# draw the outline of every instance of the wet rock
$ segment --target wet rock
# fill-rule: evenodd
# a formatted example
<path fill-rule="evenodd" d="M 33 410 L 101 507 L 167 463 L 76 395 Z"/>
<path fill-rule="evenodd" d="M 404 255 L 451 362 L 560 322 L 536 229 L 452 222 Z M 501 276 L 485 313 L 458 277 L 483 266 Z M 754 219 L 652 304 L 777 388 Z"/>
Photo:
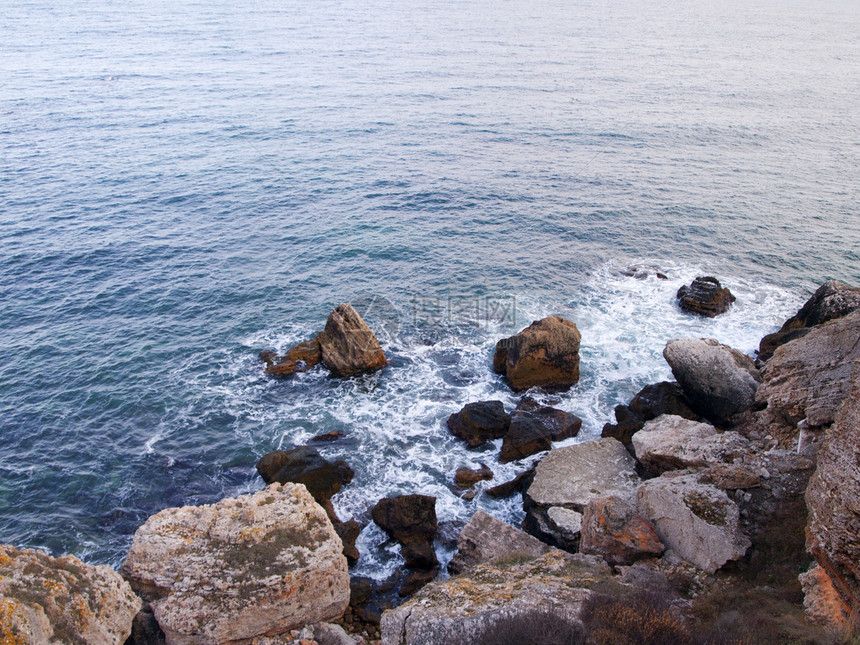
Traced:
<path fill-rule="evenodd" d="M 360 555 L 355 543 L 360 533 L 361 528 L 357 521 L 353 519 L 346 522 L 333 521 L 333 527 L 343 543 L 343 552 L 350 563 L 354 563 L 359 559 Z"/>
<path fill-rule="evenodd" d="M 804 593 L 804 605 L 807 618 L 813 623 L 824 626 L 837 633 L 848 633 L 853 625 L 851 610 L 840 595 L 826 571 L 817 564 L 813 564 L 810 570 L 800 575 L 799 579 Z"/>
<path fill-rule="evenodd" d="M 665 414 L 671 414 L 694 420 L 700 420 L 699 415 L 694 412 L 679 383 L 661 382 L 646 386 L 636 394 L 627 406 L 616 406 L 615 410 L 616 424 L 606 424 L 603 429 L 601 437 L 611 437 L 617 439 L 626 445 L 631 444 L 633 434 L 642 428 L 646 422 Z"/>
<path fill-rule="evenodd" d="M 494 476 L 492 471 L 486 465 L 482 463 L 481 468 L 477 470 L 464 467 L 458 468 L 455 474 L 454 480 L 456 485 L 463 488 L 469 488 L 481 481 L 492 480 Z"/>
<path fill-rule="evenodd" d="M 551 434 L 544 424 L 540 420 L 524 414 L 513 415 L 509 429 L 505 435 L 499 457 L 501 464 L 513 461 L 550 449 L 552 444 Z"/>
<path fill-rule="evenodd" d="M 637 492 L 637 511 L 653 523 L 660 539 L 664 545 L 698 568 L 711 574 L 728 562 L 743 557 L 751 542 L 741 531 L 739 510 L 735 503 L 722 490 L 710 485 L 699 483 L 696 475 L 670 477 L 664 476 L 644 482 Z"/>
<path fill-rule="evenodd" d="M 579 351 L 581 335 L 574 323 L 558 316 L 552 316 L 536 322 L 514 336 L 498 341 L 495 351 L 493 365 L 496 372 L 505 376 L 510 387 L 516 392 L 533 387 L 541 387 L 554 390 L 566 390 L 579 381 Z"/>
<path fill-rule="evenodd" d="M 621 275 L 634 278 L 640 280 L 646 279 L 652 275 L 661 280 L 668 280 L 668 277 L 658 268 L 650 266 L 642 266 L 632 265 L 621 271 Z"/>
<path fill-rule="evenodd" d="M 447 426 L 453 435 L 466 441 L 470 447 L 477 447 L 489 440 L 502 438 L 508 430 L 510 423 L 510 417 L 505 411 L 501 401 L 483 401 L 468 404 L 460 411 L 451 415 L 447 421 Z"/>
<path fill-rule="evenodd" d="M 533 419 L 542 425 L 548 431 L 552 441 L 561 441 L 577 435 L 582 427 L 582 419 L 571 413 L 547 406 L 542 405 L 528 398 L 523 398 L 511 415 L 512 422 L 519 418 Z"/>
<path fill-rule="evenodd" d="M 276 362 L 272 360 L 266 360 L 267 366 L 266 370 L 268 374 L 281 377 L 308 370 L 320 363 L 322 359 L 320 345 L 317 339 L 312 339 L 298 344 L 287 351 L 285 355 Z M 266 357 L 272 359 L 271 352 Z"/>
<path fill-rule="evenodd" d="M 339 440 L 345 436 L 343 432 L 339 431 L 332 431 L 325 433 L 312 437 L 310 441 L 312 442 L 327 443 Z"/>
<path fill-rule="evenodd" d="M 438 573 L 438 562 L 433 545 L 438 528 L 435 506 L 436 497 L 421 495 L 401 495 L 380 500 L 371 512 L 373 521 L 391 537 L 402 545 L 401 552 L 406 562 L 407 574 L 398 592 L 403 596 L 410 595 L 416 590 L 434 578 Z"/>
<path fill-rule="evenodd" d="M 612 438 L 617 440 L 626 446 L 630 445 L 634 434 L 640 430 L 645 424 L 645 420 L 631 411 L 629 407 L 625 405 L 617 405 L 614 410 L 616 421 L 614 424 L 608 423 L 604 425 L 601 434 L 601 438 Z"/>
<path fill-rule="evenodd" d="M 654 525 L 636 512 L 635 506 L 629 499 L 615 496 L 590 500 L 583 515 L 580 548 L 580 552 L 599 556 L 612 565 L 629 565 L 644 558 L 661 555 L 665 548 L 658 536 Z"/>
<path fill-rule="evenodd" d="M 850 382 L 850 394 L 845 400 L 818 454 L 817 466 L 806 491 L 806 501 L 809 514 L 806 535 L 806 547 L 827 574 L 843 599 L 856 615 L 860 615 L 860 501 L 860 408 L 860 363 L 856 363 L 852 371 Z M 777 350 L 776 356 L 791 343 Z"/>
<path fill-rule="evenodd" d="M 74 556 L 52 557 L 41 551 L 0 545 L 0 641 L 11 644 L 24 643 L 37 645 L 59 643 L 79 643 L 87 645 L 121 645 L 131 633 L 133 620 L 143 604 L 128 585 L 112 568 L 103 565 L 95 566 L 84 563 Z"/>
<path fill-rule="evenodd" d="M 449 573 L 455 575 L 466 571 L 479 564 L 503 558 L 534 558 L 549 552 L 551 548 L 539 540 L 479 509 L 472 517 L 460 533 L 457 543 L 457 551 L 448 566 Z"/>
<path fill-rule="evenodd" d="M 772 356 L 777 347 L 806 334 L 810 328 L 841 317 L 860 309 L 860 288 L 850 286 L 844 283 L 836 281 L 827 281 L 819 287 L 816 291 L 797 313 L 786 321 L 779 331 L 764 337 L 760 342 L 758 360 L 763 363 Z"/>
<path fill-rule="evenodd" d="M 498 499 L 509 497 L 518 492 L 523 492 L 532 483 L 534 476 L 534 468 L 529 469 L 520 473 L 513 479 L 494 487 L 490 488 L 485 491 L 488 496 Z"/>
<path fill-rule="evenodd" d="M 668 342 L 662 353 L 695 410 L 715 423 L 727 422 L 734 414 L 748 410 L 754 405 L 761 377 L 752 360 L 744 354 L 713 339 L 676 339 Z"/>
<path fill-rule="evenodd" d="M 714 317 L 727 311 L 736 299 L 727 288 L 723 288 L 718 279 L 712 276 L 696 277 L 690 286 L 681 286 L 676 295 L 681 309 L 685 311 L 707 317 Z"/>
<path fill-rule="evenodd" d="M 151 603 L 156 620 L 170 643 L 224 643 L 285 633 L 303 625 L 335 619 L 342 614 L 349 601 L 349 577 L 341 542 L 324 511 L 301 484 L 275 484 L 257 493 L 223 500 L 216 504 L 166 509 L 148 519 L 137 531 L 127 557 L 120 570 L 135 591 Z"/>
<path fill-rule="evenodd" d="M 346 376 L 362 372 L 378 370 L 389 364 L 376 337 L 355 309 L 347 303 L 342 303 L 329 316 L 324 331 L 317 336 L 321 352 L 321 360 L 335 376 Z"/>
<path fill-rule="evenodd" d="M 750 443 L 746 438 L 734 431 L 718 432 L 714 426 L 671 415 L 663 415 L 645 424 L 643 428 L 631 438 L 637 459 L 651 472 L 656 473 L 679 469 L 704 467 L 712 464 L 729 462 L 748 451 Z"/>
<path fill-rule="evenodd" d="M 263 362 L 268 366 L 274 364 L 277 360 L 277 355 L 275 351 L 271 349 L 264 349 L 259 354 L 259 359 Z"/>

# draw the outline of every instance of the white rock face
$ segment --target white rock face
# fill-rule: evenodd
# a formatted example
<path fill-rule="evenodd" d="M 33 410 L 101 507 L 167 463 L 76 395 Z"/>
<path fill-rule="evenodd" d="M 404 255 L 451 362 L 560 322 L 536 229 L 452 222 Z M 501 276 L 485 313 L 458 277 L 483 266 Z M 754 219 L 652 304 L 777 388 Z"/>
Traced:
<path fill-rule="evenodd" d="M 121 645 L 131 633 L 132 622 L 142 604 L 127 583 L 111 567 L 89 565 L 72 556 L 54 558 L 43 552 L 0 545 L 0 643 L 43 645 L 62 643 L 72 645 Z"/>
<path fill-rule="evenodd" d="M 740 456 L 749 447 L 749 441 L 737 432 L 731 431 L 720 433 L 710 424 L 697 422 L 673 415 L 663 415 L 647 423 L 633 435 L 632 441 L 637 458 L 649 469 L 660 472 L 670 470 L 706 466 L 718 463 L 730 463 L 735 456 Z"/>
<path fill-rule="evenodd" d="M 259 493 L 221 500 L 218 504 L 167 509 L 153 516 L 136 532 L 130 552 L 120 571 L 139 594 L 151 601 L 153 612 L 170 645 L 211 645 L 281 634 L 299 626 L 339 618 L 349 603 L 349 576 L 341 542 L 325 512 L 301 484 L 273 484 Z"/>
<path fill-rule="evenodd" d="M 708 573 L 713 573 L 727 562 L 742 557 L 750 545 L 750 541 L 740 530 L 738 508 L 725 492 L 711 485 L 699 483 L 696 474 L 671 477 L 665 475 L 643 483 L 637 493 L 637 507 L 640 513 L 654 523 L 658 535 L 666 547 L 673 550 L 683 558 Z"/>

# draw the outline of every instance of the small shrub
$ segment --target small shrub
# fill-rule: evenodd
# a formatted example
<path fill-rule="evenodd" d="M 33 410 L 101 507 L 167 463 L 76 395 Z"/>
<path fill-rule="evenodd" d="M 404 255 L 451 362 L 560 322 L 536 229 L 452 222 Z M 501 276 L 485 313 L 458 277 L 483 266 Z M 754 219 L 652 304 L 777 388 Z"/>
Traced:
<path fill-rule="evenodd" d="M 570 620 L 549 611 L 533 610 L 496 622 L 491 626 L 475 641 L 475 645 L 583 645 L 584 641 L 582 627 L 579 622 Z"/>

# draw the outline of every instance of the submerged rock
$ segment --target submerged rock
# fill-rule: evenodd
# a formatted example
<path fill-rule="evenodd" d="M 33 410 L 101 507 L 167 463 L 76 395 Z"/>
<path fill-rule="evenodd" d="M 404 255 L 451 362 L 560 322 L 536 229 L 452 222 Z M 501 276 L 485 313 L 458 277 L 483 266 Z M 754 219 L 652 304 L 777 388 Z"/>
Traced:
<path fill-rule="evenodd" d="M 298 344 L 290 349 L 280 360 L 274 361 L 271 353 L 267 353 L 266 359 L 261 352 L 261 357 L 267 364 L 266 373 L 281 377 L 308 370 L 320 363 L 322 359 L 319 341 L 315 338 Z"/>
<path fill-rule="evenodd" d="M 335 376 L 346 376 L 362 372 L 377 370 L 389 365 L 376 337 L 365 322 L 349 303 L 342 303 L 329 316 L 324 331 L 317 336 L 321 351 L 322 361 Z"/>
<path fill-rule="evenodd" d="M 122 645 L 131 633 L 133 621 L 142 604 L 129 585 L 111 567 L 88 565 L 73 556 L 52 557 L 42 551 L 22 549 L 0 544 L 0 643 L 46 645 L 57 643 L 78 643 L 88 645 Z"/>
<path fill-rule="evenodd" d="M 482 401 L 467 404 L 458 412 L 451 415 L 447 421 L 447 426 L 454 436 L 466 441 L 470 447 L 478 447 L 487 441 L 503 437 L 510 427 L 510 417 L 505 411 L 501 401 Z"/>
<path fill-rule="evenodd" d="M 556 390 L 566 390 L 579 381 L 579 351 L 581 335 L 574 323 L 558 316 L 551 316 L 535 322 L 514 336 L 499 341 L 496 346 L 493 363 L 494 371 L 505 376 L 510 387 L 516 392 L 533 387 L 540 387 Z"/>
<path fill-rule="evenodd" d="M 676 295 L 679 301 L 679 305 L 682 310 L 707 317 L 714 317 L 727 311 L 736 299 L 727 288 L 723 288 L 718 279 L 712 276 L 696 277 L 690 286 L 681 286 Z"/>
<path fill-rule="evenodd" d="M 580 552 L 599 556 L 612 565 L 629 565 L 640 559 L 661 555 L 665 548 L 659 537 L 653 524 L 642 516 L 637 514 L 635 506 L 630 499 L 616 496 L 592 499 L 586 506 L 582 521 Z"/>
<path fill-rule="evenodd" d="M 139 595 L 150 601 L 156 619 L 170 645 L 198 643 L 217 644 L 280 634 L 303 625 L 337 619 L 349 602 L 349 577 L 341 543 L 324 511 L 301 484 L 273 484 L 259 493 L 221 500 L 218 504 L 166 509 L 148 519 L 136 532 L 129 553 L 120 571 Z"/>
<path fill-rule="evenodd" d="M 530 468 L 520 473 L 511 480 L 486 490 L 486 494 L 490 497 L 499 499 L 509 497 L 518 492 L 523 492 L 532 483 L 534 476 L 534 468 Z"/>

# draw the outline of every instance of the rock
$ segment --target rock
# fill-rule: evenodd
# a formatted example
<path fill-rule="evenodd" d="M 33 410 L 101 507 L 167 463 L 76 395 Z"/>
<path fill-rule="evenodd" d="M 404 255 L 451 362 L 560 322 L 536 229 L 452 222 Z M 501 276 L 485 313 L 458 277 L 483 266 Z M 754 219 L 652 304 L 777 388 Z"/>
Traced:
<path fill-rule="evenodd" d="M 293 347 L 276 363 L 273 359 L 272 352 L 266 352 L 266 358 L 261 352 L 261 357 L 267 364 L 266 373 L 274 376 L 283 377 L 295 373 L 307 371 L 321 362 L 322 358 L 320 344 L 316 338 L 300 343 Z"/>
<path fill-rule="evenodd" d="M 826 572 L 841 596 L 856 616 L 860 615 L 860 416 L 860 363 L 856 363 L 852 371 L 850 382 L 850 394 L 845 400 L 819 451 L 817 465 L 806 491 L 806 501 L 809 514 L 806 533 L 806 548 Z M 777 350 L 774 359 L 792 344 L 790 343 Z M 837 324 L 838 320 L 823 325 Z"/>
<path fill-rule="evenodd" d="M 660 539 L 664 545 L 698 568 L 712 574 L 727 562 L 743 557 L 751 542 L 740 530 L 739 511 L 736 505 L 722 490 L 710 485 L 699 483 L 696 474 L 672 477 L 664 476 L 644 482 L 637 492 L 637 511 L 653 523 Z"/>
<path fill-rule="evenodd" d="M 634 434 L 644 426 L 645 422 L 641 417 L 633 413 L 627 405 L 617 405 L 614 410 L 616 420 L 615 424 L 608 423 L 604 425 L 601 434 L 601 438 L 612 438 L 617 440 L 626 446 L 630 445 Z"/>
<path fill-rule="evenodd" d="M 509 497 L 518 492 L 523 492 L 532 483 L 534 476 L 534 467 L 520 473 L 513 479 L 497 486 L 490 488 L 485 491 L 488 496 L 498 499 Z"/>
<path fill-rule="evenodd" d="M 561 441 L 577 435 L 582 425 L 582 419 L 575 415 L 552 407 L 541 405 L 530 399 L 524 398 L 517 406 L 511 416 L 512 421 L 517 418 L 531 418 L 542 424 L 550 434 L 552 441 Z"/>
<path fill-rule="evenodd" d="M 260 360 L 264 362 L 268 366 L 274 364 L 277 360 L 277 355 L 275 351 L 271 349 L 265 349 L 260 352 L 258 356 Z"/>
<path fill-rule="evenodd" d="M 766 336 L 760 341 L 758 360 L 765 363 L 773 354 L 776 348 L 796 338 L 803 336 L 810 328 L 844 316 L 860 308 L 860 288 L 850 286 L 844 283 L 836 281 L 827 281 L 819 287 L 816 291 L 797 313 L 786 321 L 779 331 Z"/>
<path fill-rule="evenodd" d="M 659 268 L 648 266 L 640 266 L 632 265 L 621 271 L 621 275 L 627 277 L 632 277 L 639 280 L 643 280 L 646 279 L 652 275 L 661 280 L 668 280 L 668 277 Z"/>
<path fill-rule="evenodd" d="M 151 607 L 148 603 L 143 603 L 143 607 L 138 613 L 133 620 L 131 634 L 123 645 L 166 645 L 165 637 L 156 620 Z"/>
<path fill-rule="evenodd" d="M 533 387 L 541 387 L 554 390 L 566 390 L 579 381 L 579 350 L 581 335 L 574 323 L 558 316 L 551 316 L 536 322 L 514 336 L 497 342 L 494 358 L 494 371 L 505 376 L 510 387 L 516 392 Z"/>
<path fill-rule="evenodd" d="M 540 420 L 524 414 L 512 416 L 510 428 L 504 437 L 498 460 L 502 463 L 508 463 L 550 449 L 552 442 L 550 432 Z"/>
<path fill-rule="evenodd" d="M 424 587 L 408 602 L 383 614 L 381 626 L 383 645 L 438 645 L 482 642 L 482 637 L 509 624 L 528 622 L 537 614 L 561 618 L 566 623 L 578 624 L 584 602 L 592 595 L 585 587 L 601 583 L 611 576 L 609 569 L 584 556 L 553 551 L 525 563 L 503 564 L 479 564 L 463 574 L 445 581 L 436 581 Z"/>
<path fill-rule="evenodd" d="M 762 369 L 763 384 L 756 394 L 756 401 L 786 423 L 792 432 L 804 418 L 811 428 L 827 426 L 832 423 L 838 409 L 848 394 L 852 364 L 860 360 L 860 343 L 856 342 L 860 334 L 860 310 L 815 327 L 802 337 L 780 346 Z"/>
<path fill-rule="evenodd" d="M 492 471 L 482 462 L 480 470 L 476 470 L 465 467 L 458 468 L 455 474 L 454 480 L 456 485 L 463 488 L 468 488 L 473 486 L 480 481 L 492 480 L 494 476 Z"/>
<path fill-rule="evenodd" d="M 755 402 L 761 378 L 752 360 L 739 351 L 724 345 L 713 339 L 676 339 L 668 342 L 662 353 L 695 410 L 715 423 L 726 422 L 733 415 L 751 408 Z"/>
<path fill-rule="evenodd" d="M 318 645 L 356 645 L 357 641 L 344 630 L 340 625 L 329 623 L 321 623 L 313 626 L 313 637 Z"/>
<path fill-rule="evenodd" d="M 455 575 L 466 571 L 479 564 L 503 558 L 534 558 L 549 552 L 552 548 L 537 539 L 479 509 L 462 530 L 457 541 L 457 551 L 448 566 L 449 573 Z"/>
<path fill-rule="evenodd" d="M 435 506 L 436 497 L 412 494 L 381 499 L 371 511 L 372 520 L 391 537 L 402 545 L 402 553 L 408 569 L 436 570 L 438 563 L 433 544 L 438 528 Z M 401 595 L 408 595 L 419 585 L 426 583 L 428 574 L 418 574 L 411 576 L 407 575 L 407 579 L 401 587 Z"/>
<path fill-rule="evenodd" d="M 413 568 L 408 570 L 398 590 L 398 595 L 402 597 L 407 597 L 412 595 L 417 591 L 435 579 L 438 575 L 440 567 L 436 566 L 431 568 Z"/>
<path fill-rule="evenodd" d="M 329 431 L 312 437 L 310 441 L 313 442 L 326 443 L 336 441 L 344 437 L 344 433 L 341 431 Z"/>
<path fill-rule="evenodd" d="M 726 312 L 736 299 L 727 288 L 723 288 L 717 278 L 710 276 L 698 277 L 688 286 L 682 286 L 675 295 L 679 300 L 679 305 L 682 310 L 707 317 L 713 317 Z"/>
<path fill-rule="evenodd" d="M 453 435 L 466 441 L 470 447 L 477 447 L 489 440 L 502 438 L 508 430 L 510 423 L 510 417 L 505 411 L 501 401 L 485 401 L 466 404 L 460 412 L 452 414 L 447 421 L 447 426 Z"/>
<path fill-rule="evenodd" d="M 355 543 L 361 531 L 361 527 L 355 519 L 345 522 L 333 521 L 333 527 L 343 544 L 343 552 L 350 563 L 354 563 L 359 559 L 360 555 Z"/>
<path fill-rule="evenodd" d="M 550 540 L 550 544 L 571 552 L 579 551 L 583 514 L 560 506 L 554 506 L 546 509 L 546 526 L 540 528 Z"/>
<path fill-rule="evenodd" d="M 627 445 L 631 444 L 633 434 L 642 428 L 645 422 L 656 418 L 664 414 L 671 414 L 698 421 L 700 417 L 692 409 L 689 401 L 678 383 L 662 382 L 648 385 L 635 395 L 629 404 L 625 406 L 616 406 L 615 410 L 616 424 L 605 424 L 601 436 L 615 438 Z"/>
<path fill-rule="evenodd" d="M 829 628 L 836 633 L 849 633 L 853 623 L 850 609 L 838 592 L 824 569 L 814 563 L 809 570 L 799 576 L 804 595 L 804 605 L 807 617 L 811 622 Z"/>
<path fill-rule="evenodd" d="M 389 365 L 376 337 L 361 317 L 350 304 L 342 303 L 329 316 L 324 331 L 317 336 L 321 351 L 322 361 L 335 376 L 346 376 L 362 372 L 377 370 Z"/>
<path fill-rule="evenodd" d="M 671 415 L 664 415 L 646 423 L 642 429 L 633 435 L 632 442 L 637 459 L 651 472 L 658 473 L 670 470 L 703 467 L 713 464 L 731 462 L 735 457 L 739 457 L 749 449 L 749 441 L 744 437 L 735 431 L 718 432 L 714 426 Z"/>
<path fill-rule="evenodd" d="M 730 464 L 714 464 L 700 474 L 699 481 L 703 483 L 709 483 L 723 490 L 733 490 L 755 488 L 761 485 L 761 473 L 751 466 Z"/>
<path fill-rule="evenodd" d="M 121 572 L 137 593 L 149 601 L 169 645 L 199 643 L 219 644 L 266 635 L 277 635 L 303 625 L 339 618 L 349 601 L 349 577 L 341 543 L 328 518 L 302 484 L 275 484 L 257 493 L 222 500 L 216 504 L 166 509 L 149 518 L 137 531 Z"/>
<path fill-rule="evenodd" d="M 85 564 L 74 556 L 52 557 L 41 551 L 0 545 L 0 642 L 14 645 L 20 643 L 36 645 L 60 643 L 78 643 L 88 645 L 122 645 L 131 633 L 133 621 L 142 604 L 127 583 L 110 567 Z"/>
<path fill-rule="evenodd" d="M 614 496 L 590 500 L 583 515 L 580 548 L 581 553 L 600 556 L 611 565 L 630 565 L 640 559 L 661 555 L 665 548 L 651 522 L 637 514 L 634 504 L 626 498 Z"/>

